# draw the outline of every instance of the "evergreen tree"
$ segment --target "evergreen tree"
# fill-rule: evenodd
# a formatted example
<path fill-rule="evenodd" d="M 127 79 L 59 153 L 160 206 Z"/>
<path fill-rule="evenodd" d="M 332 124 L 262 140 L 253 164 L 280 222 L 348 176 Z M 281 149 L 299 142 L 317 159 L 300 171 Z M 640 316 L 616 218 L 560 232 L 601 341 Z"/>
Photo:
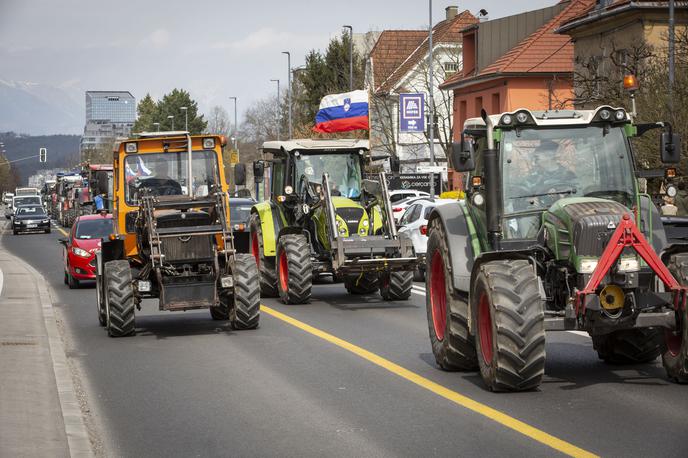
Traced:
<path fill-rule="evenodd" d="M 148 93 L 144 98 L 139 101 L 137 108 L 137 119 L 132 128 L 132 132 L 137 132 L 152 131 L 157 130 L 153 124 L 155 122 L 160 122 L 156 119 L 157 111 L 157 105 L 154 99 Z"/>
<path fill-rule="evenodd" d="M 185 114 L 181 107 L 187 107 L 188 123 L 188 129 L 191 134 L 199 134 L 205 131 L 207 124 L 202 115 L 199 116 L 197 103 L 192 99 L 187 91 L 175 88 L 172 92 L 163 96 L 162 100 L 158 101 L 157 110 L 158 118 L 161 123 L 161 130 L 185 130 Z M 173 120 L 168 117 L 173 115 Z"/>

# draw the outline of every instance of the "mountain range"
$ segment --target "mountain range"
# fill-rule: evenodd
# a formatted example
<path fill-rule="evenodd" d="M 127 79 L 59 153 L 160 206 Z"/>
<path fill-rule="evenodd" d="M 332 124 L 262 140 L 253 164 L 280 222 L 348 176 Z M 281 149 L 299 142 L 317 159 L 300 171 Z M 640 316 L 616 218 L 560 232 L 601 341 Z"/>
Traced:
<path fill-rule="evenodd" d="M 84 91 L 74 87 L 60 87 L 28 82 L 0 80 L 0 132 L 14 132 L 23 134 L 38 135 L 63 134 L 82 134 L 85 120 Z"/>

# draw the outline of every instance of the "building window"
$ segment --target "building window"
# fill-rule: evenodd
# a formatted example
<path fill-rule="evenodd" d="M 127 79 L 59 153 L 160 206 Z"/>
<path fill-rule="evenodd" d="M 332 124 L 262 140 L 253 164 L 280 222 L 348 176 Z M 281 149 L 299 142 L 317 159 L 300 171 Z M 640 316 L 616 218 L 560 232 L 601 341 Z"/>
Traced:
<path fill-rule="evenodd" d="M 479 116 L 478 117 L 481 115 L 481 111 L 483 108 L 483 98 L 481 97 L 476 97 L 475 100 L 475 116 Z"/>
<path fill-rule="evenodd" d="M 456 73 L 459 69 L 459 63 L 457 62 L 444 62 L 443 65 L 445 73 L 446 74 L 451 74 Z"/>
<path fill-rule="evenodd" d="M 492 113 L 494 114 L 501 113 L 500 94 L 498 93 L 493 93 L 492 96 Z"/>

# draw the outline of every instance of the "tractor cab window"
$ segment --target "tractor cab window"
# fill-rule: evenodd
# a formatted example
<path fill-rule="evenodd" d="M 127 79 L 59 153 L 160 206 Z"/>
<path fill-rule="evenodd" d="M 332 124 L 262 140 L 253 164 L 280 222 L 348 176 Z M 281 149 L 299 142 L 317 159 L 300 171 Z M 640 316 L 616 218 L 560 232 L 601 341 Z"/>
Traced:
<path fill-rule="evenodd" d="M 621 128 L 612 128 L 605 131 L 602 127 L 589 126 L 581 128 L 551 129 L 529 129 L 504 131 L 501 145 L 504 210 L 505 217 L 503 230 L 506 238 L 534 238 L 539 228 L 541 219 L 540 214 L 558 200 L 565 197 L 598 197 L 615 200 L 627 206 L 631 206 L 634 193 L 633 174 L 625 137 Z"/>
<path fill-rule="evenodd" d="M 125 175 L 125 195 L 127 204 L 134 205 L 144 193 L 160 196 L 169 195 L 183 195 L 187 193 L 187 187 L 190 183 L 192 194 L 198 198 L 207 195 L 212 186 L 220 182 L 215 151 L 193 151 L 192 156 L 192 179 L 188 181 L 188 152 L 136 154 L 127 156 L 124 161 Z"/>
<path fill-rule="evenodd" d="M 301 177 L 305 175 L 310 183 L 317 184 L 322 183 L 322 179 L 323 173 L 328 172 L 332 195 L 352 198 L 356 198 L 360 197 L 361 175 L 360 160 L 357 153 L 347 153 L 345 154 L 303 154 L 295 157 L 295 182 L 298 183 Z"/>

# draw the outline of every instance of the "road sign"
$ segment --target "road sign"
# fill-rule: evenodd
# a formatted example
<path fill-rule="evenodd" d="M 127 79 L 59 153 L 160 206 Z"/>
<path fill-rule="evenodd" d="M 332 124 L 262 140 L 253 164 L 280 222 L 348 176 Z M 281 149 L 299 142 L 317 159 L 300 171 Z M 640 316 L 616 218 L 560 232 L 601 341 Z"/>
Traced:
<path fill-rule="evenodd" d="M 230 162 L 231 164 L 235 164 L 239 163 L 239 152 L 237 151 L 231 151 L 230 154 Z"/>
<path fill-rule="evenodd" d="M 43 163 L 47 162 L 47 148 L 40 148 L 39 151 L 39 162 Z"/>
<path fill-rule="evenodd" d="M 424 106 L 425 94 L 421 93 L 409 93 L 407 94 L 400 94 L 399 103 L 400 120 L 399 125 L 400 132 L 416 132 L 420 133 L 425 131 L 425 121 Z"/>

